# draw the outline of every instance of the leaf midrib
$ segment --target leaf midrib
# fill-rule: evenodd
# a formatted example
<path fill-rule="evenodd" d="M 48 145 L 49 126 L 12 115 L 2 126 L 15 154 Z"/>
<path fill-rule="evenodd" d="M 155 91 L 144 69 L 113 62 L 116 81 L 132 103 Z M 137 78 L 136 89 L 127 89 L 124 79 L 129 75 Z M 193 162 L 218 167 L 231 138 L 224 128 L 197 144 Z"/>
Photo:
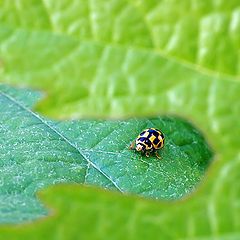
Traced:
<path fill-rule="evenodd" d="M 72 148 L 79 153 L 81 157 L 87 161 L 88 165 L 90 165 L 103 175 L 121 192 L 123 192 L 123 191 L 111 178 L 94 163 L 89 159 L 86 156 L 83 152 L 72 143 L 71 142 L 70 140 L 56 129 L 49 124 L 37 114 L 32 111 L 26 107 L 16 100 L 16 99 L 0 90 L 0 94 L 1 94 L 6 98 L 21 108 L 25 111 L 29 113 L 35 118 L 37 118 L 40 122 L 46 126 L 52 131 L 56 134 L 62 139 Z M 85 176 L 87 172 L 86 170 L 85 174 Z"/>
<path fill-rule="evenodd" d="M 151 54 L 155 54 L 168 61 L 170 61 L 174 62 L 179 65 L 189 69 L 196 72 L 212 78 L 212 77 L 219 78 L 223 81 L 238 82 L 239 84 L 240 79 L 239 77 L 221 72 L 221 78 L 219 74 L 219 73 L 208 68 L 205 68 L 200 65 L 187 61 L 171 55 L 169 55 L 159 49 L 143 47 L 139 46 L 134 46 L 125 44 L 115 43 L 89 39 L 78 39 L 77 37 L 71 36 L 61 33 L 56 33 L 48 30 L 42 31 L 44 30 L 36 30 L 20 28 L 18 27 L 14 28 L 4 24 L 4 27 L 11 30 L 16 31 L 24 31 L 30 33 L 41 33 L 50 34 L 56 37 L 61 37 L 71 39 L 71 41 L 75 41 L 79 43 L 87 43 L 96 44 L 105 47 L 113 47 L 133 50 L 138 51 L 143 51 L 147 52 Z"/>
<path fill-rule="evenodd" d="M 131 46 L 131 49 L 141 50 L 145 50 L 159 55 L 167 60 L 173 60 L 179 64 L 206 75 L 212 76 L 219 77 L 219 74 L 215 71 L 197 64 L 184 59 L 180 59 L 179 57 L 167 54 L 162 50 L 158 48 L 157 48 L 154 37 L 152 35 L 152 31 L 151 27 L 148 22 L 144 13 L 135 3 L 128 0 L 125 2 L 128 3 L 133 9 L 137 11 L 140 17 L 148 32 L 152 47 L 146 47 L 138 45 L 136 46 Z M 130 47 L 128 46 L 130 45 L 126 44 L 109 43 L 105 41 L 94 40 L 86 38 L 85 40 L 78 39 L 78 38 L 70 35 L 61 33 L 57 33 L 57 34 L 77 40 L 77 41 L 86 42 L 91 41 L 89 42 L 97 43 L 102 45 L 106 45 L 120 47 Z M 51 28 L 52 31 L 48 30 L 46 31 L 55 35 L 56 34 L 51 18 L 48 7 L 46 5 L 44 0 L 42 0 L 42 4 L 45 9 L 50 21 L 49 21 Z M 236 76 L 222 72 L 221 71 L 221 76 L 224 78 L 230 78 L 229 81 L 239 81 L 240 79 Z M 91 34 L 93 38 L 94 38 L 94 34 Z M 16 28 L 19 29 L 24 29 L 22 28 Z M 92 24 L 89 25 L 92 26 Z"/>

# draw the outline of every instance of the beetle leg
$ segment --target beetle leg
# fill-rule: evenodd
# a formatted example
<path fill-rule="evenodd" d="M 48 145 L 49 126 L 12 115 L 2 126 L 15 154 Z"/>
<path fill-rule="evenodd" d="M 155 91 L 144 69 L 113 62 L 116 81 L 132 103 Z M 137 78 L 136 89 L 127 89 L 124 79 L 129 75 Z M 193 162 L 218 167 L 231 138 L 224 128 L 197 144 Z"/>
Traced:
<path fill-rule="evenodd" d="M 135 144 L 134 140 L 129 147 L 129 149 L 132 149 L 130 150 L 134 149 L 134 142 Z"/>
<path fill-rule="evenodd" d="M 158 159 L 161 159 L 161 157 L 156 150 L 155 154 Z"/>
<path fill-rule="evenodd" d="M 146 152 L 145 154 L 147 158 L 148 157 L 150 156 L 150 152 Z"/>

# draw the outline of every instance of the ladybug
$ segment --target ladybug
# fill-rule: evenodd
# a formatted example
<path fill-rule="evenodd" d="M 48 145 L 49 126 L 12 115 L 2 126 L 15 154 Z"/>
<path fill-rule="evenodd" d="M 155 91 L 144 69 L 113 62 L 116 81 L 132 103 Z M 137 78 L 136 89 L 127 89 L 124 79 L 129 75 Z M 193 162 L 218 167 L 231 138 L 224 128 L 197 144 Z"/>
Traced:
<path fill-rule="evenodd" d="M 132 149 L 136 148 L 135 149 L 136 151 L 141 152 L 144 154 L 148 157 L 151 155 L 149 154 L 154 152 L 156 155 L 156 157 L 160 159 L 161 157 L 158 155 L 157 150 L 163 148 L 164 144 L 164 134 L 159 130 L 155 128 L 148 128 L 141 132 L 134 142 L 132 142 L 129 148 Z"/>

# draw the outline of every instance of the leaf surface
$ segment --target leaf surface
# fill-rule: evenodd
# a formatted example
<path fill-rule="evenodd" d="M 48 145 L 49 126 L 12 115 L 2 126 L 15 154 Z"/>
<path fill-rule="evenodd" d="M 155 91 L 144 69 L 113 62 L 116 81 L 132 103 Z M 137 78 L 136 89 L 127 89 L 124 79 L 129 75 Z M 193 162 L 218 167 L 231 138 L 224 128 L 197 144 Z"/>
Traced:
<path fill-rule="evenodd" d="M 30 86 L 46 90 L 48 94 L 46 100 L 38 106 L 38 111 L 51 116 L 63 118 L 74 118 L 94 116 L 101 117 L 111 116 L 115 118 L 137 115 L 151 115 L 169 111 L 169 106 L 176 104 L 181 107 L 182 100 L 176 100 L 179 84 L 184 89 L 182 94 L 187 95 L 190 82 L 210 89 L 212 80 L 222 81 L 239 81 L 239 52 L 240 34 L 238 30 L 240 24 L 238 2 L 234 1 L 225 7 L 220 3 L 205 0 L 200 4 L 187 0 L 183 5 L 174 1 L 168 4 L 163 1 L 119 1 L 114 0 L 107 3 L 103 1 L 82 1 L 74 2 L 62 1 L 57 4 L 53 1 L 43 1 L 36 4 L 30 1 L 26 3 L 19 3 L 21 7 L 17 7 L 4 1 L 1 10 L 0 54 L 2 59 L 2 81 L 13 84 Z M 33 9 L 28 12 L 29 16 L 25 16 L 25 9 Z M 192 9 L 186 14 L 182 9 Z M 35 17 L 41 20 L 36 22 Z M 220 38 L 222 42 L 218 44 Z M 131 18 L 128 17 L 131 12 Z"/>
<path fill-rule="evenodd" d="M 2 181 L 1 185 L 2 213 L 7 212 L 7 214 L 1 214 L 0 222 L 17 222 L 32 219 L 46 213 L 39 201 L 35 197 L 36 191 L 49 185 L 63 182 L 82 183 L 89 185 L 96 185 L 124 193 L 130 193 L 157 199 L 177 199 L 190 192 L 200 180 L 210 161 L 212 154 L 204 139 L 198 131 L 194 129 L 192 125 L 178 118 L 163 117 L 148 119 L 131 119 L 124 121 L 89 120 L 56 122 L 45 119 L 35 113 L 29 108 L 35 100 L 39 99 L 40 94 L 24 90 L 17 90 L 1 85 L 0 103 L 1 107 L 1 132 L 1 173 Z M 128 149 L 131 141 L 144 129 L 149 127 L 161 128 L 166 136 L 166 144 L 161 153 L 162 157 L 160 161 L 154 156 L 147 158 Z"/>
<path fill-rule="evenodd" d="M 59 231 L 70 238 L 78 239 L 82 236 L 105 239 L 111 237 L 118 238 L 143 239 L 159 236 L 164 239 L 239 239 L 239 200 L 240 194 L 238 183 L 240 155 L 239 129 L 240 101 L 239 70 L 240 18 L 238 1 L 193 0 L 181 1 L 134 1 L 119 1 L 80 1 L 76 2 L 62 1 L 57 4 L 52 1 L 30 2 L 22 2 L 17 5 L 2 1 L 1 16 L 1 43 L 0 47 L 2 71 L 1 79 L 9 83 L 32 86 L 46 90 L 49 94 L 44 106 L 40 104 L 38 108 L 46 114 L 59 117 L 102 116 L 157 115 L 162 112 L 177 114 L 190 120 L 204 133 L 215 152 L 215 160 L 211 167 L 203 184 L 197 193 L 183 202 L 173 205 L 137 199 L 130 203 L 130 199 L 119 195 L 114 196 L 99 191 L 80 188 L 51 190 L 47 191 L 47 199 L 61 211 L 60 218 L 53 218 L 48 221 L 33 225 L 28 228 L 6 229 L 6 234 L 1 236 L 24 238 L 31 236 L 59 237 Z M 79 228 L 60 228 L 63 226 L 78 226 Z M 79 218 L 83 214 L 85 218 Z"/>

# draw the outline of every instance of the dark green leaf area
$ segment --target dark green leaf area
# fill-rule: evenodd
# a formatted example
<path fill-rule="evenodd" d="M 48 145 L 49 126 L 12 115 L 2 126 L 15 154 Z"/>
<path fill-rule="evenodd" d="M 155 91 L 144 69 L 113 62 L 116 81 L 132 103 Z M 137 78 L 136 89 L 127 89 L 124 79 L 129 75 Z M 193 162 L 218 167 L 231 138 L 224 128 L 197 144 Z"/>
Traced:
<path fill-rule="evenodd" d="M 94 185 L 104 188 L 130 194 L 135 194 L 156 199 L 177 199 L 192 191 L 196 185 L 201 179 L 212 157 L 212 153 L 202 134 L 191 124 L 182 119 L 174 117 L 136 118 L 124 120 L 89 120 L 67 121 L 53 121 L 40 116 L 31 110 L 31 106 L 42 96 L 37 93 L 0 86 L 0 166 L 1 180 L 0 196 L 2 204 L 0 210 L 0 222 L 19 222 L 35 218 L 46 214 L 46 211 L 35 195 L 38 190 L 49 185 L 66 182 L 80 183 L 90 185 Z M 163 149 L 159 150 L 160 160 L 153 154 L 149 158 L 129 148 L 131 142 L 135 140 L 140 132 L 149 127 L 161 128 L 165 135 L 165 145 Z"/>
<path fill-rule="evenodd" d="M 134 193 L 149 197 L 164 199 L 176 199 L 191 191 L 195 185 L 199 182 L 211 159 L 212 155 L 211 151 L 202 135 L 189 123 L 180 118 L 170 117 L 158 117 L 149 119 L 131 119 L 124 121 L 97 121 L 87 120 L 83 121 L 63 122 L 59 123 L 56 128 L 72 141 L 76 143 L 77 148 L 80 149 L 86 159 L 87 159 L 108 178 L 117 189 L 123 192 Z M 161 129 L 165 135 L 165 144 L 164 148 L 158 151 L 161 157 L 159 161 L 154 154 L 148 158 L 133 150 L 129 150 L 128 148 L 142 130 L 150 127 L 155 127 Z"/>

